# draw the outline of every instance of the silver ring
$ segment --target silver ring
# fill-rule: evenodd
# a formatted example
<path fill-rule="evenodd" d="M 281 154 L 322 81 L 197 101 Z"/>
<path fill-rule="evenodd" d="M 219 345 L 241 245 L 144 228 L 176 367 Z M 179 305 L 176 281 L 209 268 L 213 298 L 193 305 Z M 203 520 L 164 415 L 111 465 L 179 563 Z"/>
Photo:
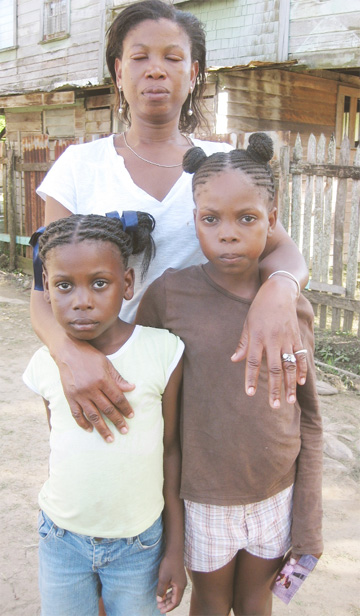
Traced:
<path fill-rule="evenodd" d="M 296 359 L 295 354 L 289 353 L 283 353 L 282 356 L 282 361 L 285 362 L 296 363 Z"/>
<path fill-rule="evenodd" d="M 294 355 L 301 354 L 306 354 L 308 353 L 307 349 L 302 349 L 300 350 L 299 350 L 295 352 L 294 351 Z"/>

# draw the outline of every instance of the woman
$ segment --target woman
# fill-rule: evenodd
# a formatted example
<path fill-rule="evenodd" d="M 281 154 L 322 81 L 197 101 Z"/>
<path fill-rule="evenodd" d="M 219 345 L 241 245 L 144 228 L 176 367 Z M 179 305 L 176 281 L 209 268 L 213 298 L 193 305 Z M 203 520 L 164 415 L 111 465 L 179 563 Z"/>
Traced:
<path fill-rule="evenodd" d="M 205 37 L 202 27 L 196 18 L 158 0 L 146 0 L 126 7 L 116 18 L 109 31 L 106 57 L 112 79 L 119 93 L 119 105 L 124 117 L 131 122 L 127 132 L 87 144 L 69 147 L 52 168 L 39 188 L 39 193 L 46 201 L 45 224 L 74 213 L 106 213 L 112 210 L 142 210 L 151 213 L 156 219 L 155 243 L 158 253 L 144 281 L 137 275 L 137 286 L 132 311 L 134 315 L 142 291 L 168 267 L 181 268 L 201 262 L 203 258 L 195 236 L 192 209 L 191 178 L 182 172 L 182 157 L 193 143 L 202 146 L 206 153 L 230 149 L 226 144 L 192 141 L 182 131 L 193 131 L 200 119 L 198 101 L 205 84 Z M 266 246 L 261 263 L 261 275 L 264 283 L 254 301 L 236 351 L 237 360 L 247 359 L 246 393 L 254 396 L 262 353 L 266 353 L 269 372 L 269 402 L 274 409 L 279 407 L 283 367 L 287 401 L 295 402 L 296 381 L 303 384 L 306 376 L 306 359 L 300 353 L 296 364 L 294 353 L 302 348 L 296 315 L 296 304 L 299 288 L 307 282 L 307 271 L 303 260 L 295 245 L 278 222 L 274 235 Z M 41 293 L 34 291 L 32 295 L 32 317 L 34 329 L 48 347 L 59 368 L 64 389 L 74 417 L 80 426 L 91 431 L 93 424 L 107 442 L 114 438 L 100 415 L 105 414 L 123 434 L 128 431 L 124 417 L 131 417 L 132 412 L 123 393 L 135 387 L 121 378 L 102 355 L 85 343 L 69 339 L 57 325 Z M 120 316 L 129 320 L 130 312 L 124 311 Z M 282 271 L 285 263 L 288 272 Z"/>

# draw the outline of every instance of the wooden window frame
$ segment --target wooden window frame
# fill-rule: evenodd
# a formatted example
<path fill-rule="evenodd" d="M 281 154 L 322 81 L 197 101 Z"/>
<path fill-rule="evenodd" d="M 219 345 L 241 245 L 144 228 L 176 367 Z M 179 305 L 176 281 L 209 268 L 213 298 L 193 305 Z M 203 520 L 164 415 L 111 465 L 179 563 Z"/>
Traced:
<path fill-rule="evenodd" d="M 360 91 L 358 88 L 354 87 L 339 85 L 338 88 L 336 114 L 336 142 L 338 147 L 340 147 L 343 137 L 342 132 L 343 124 L 344 104 L 346 96 L 350 97 L 349 126 L 349 135 L 350 145 L 352 149 L 355 149 L 354 139 L 357 105 L 357 99 L 360 99 Z"/>
<path fill-rule="evenodd" d="M 12 41 L 10 45 L 4 46 L 0 44 L 0 52 L 13 49 L 16 48 L 17 42 L 17 21 L 16 19 L 17 15 L 16 11 L 17 7 L 17 3 L 16 0 L 12 0 L 13 16 Z"/>
<path fill-rule="evenodd" d="M 64 39 L 70 37 L 70 0 L 43 0 L 42 21 L 42 43 L 46 43 L 51 41 Z M 51 32 L 46 32 L 46 24 L 50 21 L 52 16 L 48 14 L 47 10 L 51 9 L 51 5 L 58 6 L 64 5 L 66 10 L 60 13 L 62 15 L 61 20 L 64 21 L 64 27 L 60 29 L 55 30 Z M 54 21 L 57 15 L 54 15 Z"/>

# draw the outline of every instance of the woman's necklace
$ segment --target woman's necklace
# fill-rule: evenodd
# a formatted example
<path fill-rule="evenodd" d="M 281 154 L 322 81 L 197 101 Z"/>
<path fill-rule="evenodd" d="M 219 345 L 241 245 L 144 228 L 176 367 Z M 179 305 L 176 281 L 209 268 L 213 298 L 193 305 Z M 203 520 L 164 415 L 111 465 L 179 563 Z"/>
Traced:
<path fill-rule="evenodd" d="M 128 143 L 126 139 L 126 134 L 124 131 L 123 136 L 124 142 L 126 147 L 138 158 L 144 162 L 153 165 L 160 167 L 167 168 L 174 168 L 182 166 L 182 162 L 178 164 L 170 165 L 162 164 L 154 162 L 144 158 L 137 153 Z M 193 146 L 193 144 L 191 140 L 188 136 L 184 135 L 183 135 L 191 146 Z"/>

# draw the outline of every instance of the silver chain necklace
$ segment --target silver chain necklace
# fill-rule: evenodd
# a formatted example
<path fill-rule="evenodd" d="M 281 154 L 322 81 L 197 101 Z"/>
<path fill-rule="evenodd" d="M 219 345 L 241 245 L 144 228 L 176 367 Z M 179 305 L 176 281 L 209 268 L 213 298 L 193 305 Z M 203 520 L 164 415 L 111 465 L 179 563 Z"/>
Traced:
<path fill-rule="evenodd" d="M 138 158 L 144 162 L 153 165 L 164 168 L 173 168 L 180 167 L 182 166 L 182 162 L 178 164 L 170 165 L 162 164 L 154 162 L 144 158 L 137 153 L 128 143 L 126 139 L 126 134 L 124 131 L 123 136 L 124 142 L 126 147 Z M 184 135 L 183 135 L 191 146 L 193 146 L 193 144 L 191 140 L 188 136 Z"/>

